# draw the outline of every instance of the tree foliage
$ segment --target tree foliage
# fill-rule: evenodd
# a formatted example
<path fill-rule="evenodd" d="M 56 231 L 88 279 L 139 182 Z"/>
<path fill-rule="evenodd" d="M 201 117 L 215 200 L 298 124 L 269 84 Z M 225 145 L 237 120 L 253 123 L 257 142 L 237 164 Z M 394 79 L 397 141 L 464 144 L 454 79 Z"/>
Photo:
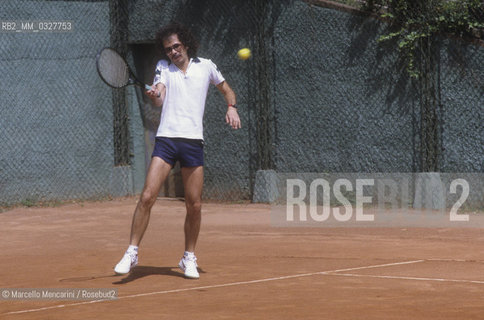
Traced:
<path fill-rule="evenodd" d="M 450 34 L 464 38 L 482 38 L 484 35 L 484 1 L 480 0 L 372 0 L 367 2 L 367 9 L 380 12 L 382 16 L 390 21 L 390 31 L 386 34 L 380 37 L 378 41 L 396 40 L 399 49 L 403 54 L 407 62 L 407 70 L 412 77 L 417 78 L 422 74 L 415 62 L 417 52 L 421 49 L 419 44 L 439 34 Z"/>

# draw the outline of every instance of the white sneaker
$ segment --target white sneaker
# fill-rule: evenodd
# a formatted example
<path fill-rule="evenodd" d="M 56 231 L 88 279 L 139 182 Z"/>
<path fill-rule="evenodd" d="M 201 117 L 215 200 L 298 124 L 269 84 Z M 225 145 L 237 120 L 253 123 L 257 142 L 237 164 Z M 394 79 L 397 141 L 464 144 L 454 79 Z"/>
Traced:
<path fill-rule="evenodd" d="M 186 256 L 183 256 L 179 263 L 179 268 L 183 271 L 186 278 L 197 279 L 199 278 L 199 274 L 197 268 L 198 266 L 196 262 L 197 258 L 194 256 L 190 258 Z"/>
<path fill-rule="evenodd" d="M 114 269 L 115 273 L 122 275 L 129 273 L 131 269 L 135 267 L 138 263 L 138 256 L 136 252 L 129 252 L 127 250 L 123 257 L 120 261 L 115 267 Z"/>

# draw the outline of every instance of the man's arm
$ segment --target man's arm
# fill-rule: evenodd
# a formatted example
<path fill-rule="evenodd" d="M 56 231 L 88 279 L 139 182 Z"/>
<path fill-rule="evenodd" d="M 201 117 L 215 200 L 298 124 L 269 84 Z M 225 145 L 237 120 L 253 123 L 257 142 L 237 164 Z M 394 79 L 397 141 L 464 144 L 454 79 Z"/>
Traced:
<path fill-rule="evenodd" d="M 226 117 L 226 122 L 234 129 L 241 128 L 241 122 L 236 107 L 234 107 L 236 104 L 236 97 L 234 92 L 225 80 L 223 82 L 217 85 L 217 87 L 222 94 L 228 106 Z"/>
<path fill-rule="evenodd" d="M 152 89 L 149 90 L 144 93 L 151 99 L 153 105 L 157 107 L 161 107 L 163 104 L 164 99 L 166 94 L 166 88 L 164 84 L 160 83 L 159 82 L 156 86 L 152 86 Z"/>

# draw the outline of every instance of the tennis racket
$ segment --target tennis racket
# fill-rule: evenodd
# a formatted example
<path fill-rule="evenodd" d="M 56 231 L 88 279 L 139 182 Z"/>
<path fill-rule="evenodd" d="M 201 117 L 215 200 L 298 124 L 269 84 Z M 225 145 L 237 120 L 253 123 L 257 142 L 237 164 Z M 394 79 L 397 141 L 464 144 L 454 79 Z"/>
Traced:
<path fill-rule="evenodd" d="M 96 55 L 96 65 L 99 76 L 106 84 L 114 88 L 121 88 L 130 85 L 136 85 L 147 90 L 153 89 L 150 86 L 139 81 L 131 70 L 123 57 L 117 52 L 111 48 L 104 48 Z"/>

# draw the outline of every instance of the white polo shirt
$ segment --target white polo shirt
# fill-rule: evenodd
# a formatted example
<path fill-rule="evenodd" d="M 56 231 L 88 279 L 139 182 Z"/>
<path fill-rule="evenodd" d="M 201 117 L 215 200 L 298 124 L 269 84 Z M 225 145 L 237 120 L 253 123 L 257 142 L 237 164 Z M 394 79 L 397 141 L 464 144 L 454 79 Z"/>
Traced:
<path fill-rule="evenodd" d="M 165 60 L 161 60 L 157 63 L 153 85 L 160 83 L 165 84 L 166 90 L 166 94 L 162 109 L 160 123 L 156 136 L 161 137 L 173 137 L 195 139 L 203 139 L 203 118 L 205 105 L 208 89 L 210 83 L 217 85 L 225 81 L 225 79 L 212 61 L 208 59 L 198 58 L 191 58 L 185 74 L 173 63 L 169 63 Z"/>

